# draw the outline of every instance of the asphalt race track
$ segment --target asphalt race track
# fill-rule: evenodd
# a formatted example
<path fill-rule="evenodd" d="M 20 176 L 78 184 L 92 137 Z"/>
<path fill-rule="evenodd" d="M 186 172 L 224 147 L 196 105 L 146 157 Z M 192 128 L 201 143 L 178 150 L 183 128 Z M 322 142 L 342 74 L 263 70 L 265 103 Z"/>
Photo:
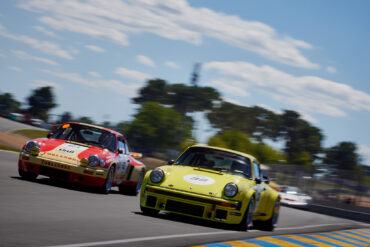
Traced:
<path fill-rule="evenodd" d="M 0 151 L 0 246 L 186 246 L 211 242 L 218 242 L 279 234 L 303 233 L 361 228 L 370 226 L 359 222 L 313 213 L 308 211 L 282 207 L 277 228 L 272 233 L 253 229 L 247 232 L 236 231 L 225 226 L 164 213 L 155 218 L 142 215 L 139 208 L 139 197 L 126 196 L 119 194 L 117 189 L 107 195 L 96 194 L 94 190 L 54 182 L 45 177 L 39 176 L 35 183 L 20 179 L 17 170 L 18 153 Z"/>

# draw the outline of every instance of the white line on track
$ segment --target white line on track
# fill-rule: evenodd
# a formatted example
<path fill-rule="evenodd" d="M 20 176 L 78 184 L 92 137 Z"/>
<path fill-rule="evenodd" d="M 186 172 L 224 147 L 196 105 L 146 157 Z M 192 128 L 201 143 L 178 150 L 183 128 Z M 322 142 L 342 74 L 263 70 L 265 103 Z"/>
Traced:
<path fill-rule="evenodd" d="M 238 231 L 219 231 L 217 232 L 194 233 L 184 234 L 177 234 L 173 235 L 157 236 L 137 238 L 133 238 L 117 240 L 102 241 L 73 244 L 62 245 L 50 246 L 48 247 L 84 247 L 95 246 L 106 245 L 121 244 L 138 242 L 155 240 L 170 239 L 177 238 L 192 237 L 212 235 L 226 234 L 241 233 Z M 338 225 L 342 226 L 347 225 L 349 226 L 354 224 L 346 223 L 340 223 L 336 224 L 327 224 L 313 225 L 293 227 L 275 228 L 276 231 L 292 230 L 301 229 L 305 229 L 321 227 L 332 226 L 338 226 Z M 364 226 L 370 226 L 370 224 L 358 224 Z M 250 230 L 247 232 L 257 232 L 257 230 Z"/>
<path fill-rule="evenodd" d="M 49 246 L 52 247 L 82 247 L 93 246 L 104 245 L 119 244 L 137 242 L 155 240 L 168 239 L 175 238 L 192 237 L 210 235 L 226 234 L 237 233 L 237 231 L 221 231 L 217 232 L 197 233 L 184 234 L 180 234 L 161 236 L 145 237 L 139 238 L 135 238 L 116 240 L 104 241 L 96 242 L 92 242 L 76 244 L 61 245 L 53 246 Z"/>

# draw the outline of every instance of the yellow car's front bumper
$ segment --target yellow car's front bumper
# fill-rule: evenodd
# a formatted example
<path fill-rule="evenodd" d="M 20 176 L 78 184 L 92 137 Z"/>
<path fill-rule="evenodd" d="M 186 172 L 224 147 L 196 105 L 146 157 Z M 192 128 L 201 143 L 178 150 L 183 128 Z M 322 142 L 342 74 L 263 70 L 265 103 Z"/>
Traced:
<path fill-rule="evenodd" d="M 141 195 L 140 202 L 141 206 L 158 210 L 166 211 L 189 216 L 220 222 L 232 224 L 239 224 L 244 216 L 244 213 L 242 209 L 242 203 L 238 201 L 230 200 L 197 194 L 164 187 L 150 185 L 146 185 L 141 191 Z"/>

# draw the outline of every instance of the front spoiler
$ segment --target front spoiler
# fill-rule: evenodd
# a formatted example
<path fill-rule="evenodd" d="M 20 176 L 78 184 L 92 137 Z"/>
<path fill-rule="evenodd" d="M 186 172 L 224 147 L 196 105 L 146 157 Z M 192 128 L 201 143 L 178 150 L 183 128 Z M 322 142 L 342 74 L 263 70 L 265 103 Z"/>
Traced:
<path fill-rule="evenodd" d="M 18 168 L 26 172 L 34 173 L 51 177 L 68 182 L 75 183 L 97 187 L 100 187 L 104 185 L 107 174 L 107 170 L 103 169 L 87 167 L 83 167 L 79 165 L 73 165 L 65 162 L 57 161 L 42 157 L 32 155 L 21 152 L 19 158 L 18 164 Z"/>
<path fill-rule="evenodd" d="M 166 188 L 158 186 L 147 185 L 142 191 L 140 201 L 141 206 L 174 213 L 213 221 L 231 224 L 239 224 L 241 221 L 244 215 L 242 208 L 241 202 L 219 198 L 211 197 L 189 192 Z"/>

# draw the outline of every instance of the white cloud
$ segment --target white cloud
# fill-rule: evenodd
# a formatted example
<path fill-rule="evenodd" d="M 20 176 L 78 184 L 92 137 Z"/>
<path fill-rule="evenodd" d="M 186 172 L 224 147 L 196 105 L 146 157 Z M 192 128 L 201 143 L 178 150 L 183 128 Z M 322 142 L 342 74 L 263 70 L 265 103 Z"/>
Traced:
<path fill-rule="evenodd" d="M 245 62 L 211 62 L 203 65 L 204 70 L 217 70 L 222 76 L 222 78 L 217 79 L 220 91 L 227 90 L 233 87 L 246 93 L 252 89 L 257 90 L 269 96 L 278 101 L 296 108 L 301 112 L 309 112 L 318 113 L 331 116 L 346 116 L 345 110 L 363 110 L 370 111 L 370 94 L 354 89 L 347 85 L 340 83 L 313 76 L 305 76 L 297 77 L 292 75 L 268 66 L 257 66 L 253 64 Z"/>
<path fill-rule="evenodd" d="M 106 51 L 102 48 L 94 45 L 86 45 L 85 47 L 90 50 L 95 52 L 102 53 Z"/>
<path fill-rule="evenodd" d="M 48 54 L 61 57 L 68 59 L 73 59 L 73 56 L 67 51 L 60 48 L 58 44 L 48 41 L 40 41 L 36 39 L 29 37 L 25 35 L 15 35 L 8 32 L 3 25 L 0 24 L 0 36 L 24 43 L 29 45 L 35 49 L 36 49 L 45 53 Z"/>
<path fill-rule="evenodd" d="M 34 29 L 50 37 L 54 37 L 54 38 L 58 36 L 54 33 L 55 32 L 49 30 L 44 27 L 40 26 L 34 26 Z"/>
<path fill-rule="evenodd" d="M 61 88 L 60 84 L 54 82 L 43 80 L 34 80 L 35 83 L 31 84 L 32 87 L 36 88 L 40 87 L 44 87 L 49 86 L 54 88 L 59 89 Z"/>
<path fill-rule="evenodd" d="M 312 49 L 313 45 L 280 33 L 272 27 L 261 22 L 244 20 L 237 16 L 229 15 L 206 8 L 195 8 L 189 5 L 186 0 L 166 1 L 150 1 L 146 0 L 126 1 L 109 1 L 108 5 L 106 1 L 88 0 L 84 1 L 74 0 L 65 1 L 51 0 L 47 1 L 39 0 L 22 1 L 19 5 L 23 9 L 42 13 L 39 21 L 55 30 L 63 30 L 111 40 L 122 45 L 129 45 L 128 36 L 143 33 L 151 33 L 168 39 L 185 41 L 197 45 L 201 44 L 204 37 L 211 37 L 232 46 L 254 52 L 274 61 L 296 67 L 318 69 L 319 65 L 312 62 L 302 54 L 302 49 Z"/>
<path fill-rule="evenodd" d="M 13 66 L 11 66 L 9 67 L 8 68 L 15 71 L 23 71 L 23 69 L 19 67 Z"/>
<path fill-rule="evenodd" d="M 271 107 L 267 105 L 263 104 L 258 104 L 257 106 L 264 108 L 270 111 L 275 113 L 276 114 L 283 114 L 283 111 L 274 109 Z"/>
<path fill-rule="evenodd" d="M 317 119 L 307 113 L 303 111 L 298 110 L 298 112 L 300 115 L 300 117 L 308 122 L 312 123 L 313 124 L 317 124 L 320 122 Z"/>
<path fill-rule="evenodd" d="M 248 90 L 240 90 L 240 87 L 243 86 L 243 82 L 242 82 L 235 80 L 231 82 L 230 81 L 218 80 L 213 80 L 207 83 L 207 84 L 213 87 L 218 88 L 222 88 L 222 92 L 227 93 L 230 95 L 236 96 L 239 97 L 248 97 L 249 95 L 250 94 L 246 91 Z"/>
<path fill-rule="evenodd" d="M 88 74 L 94 77 L 99 78 L 101 77 L 101 73 L 100 75 L 99 73 L 94 71 L 90 71 L 89 73 L 88 71 Z"/>
<path fill-rule="evenodd" d="M 365 164 L 365 165 L 370 166 L 370 147 L 363 145 L 358 145 L 358 153 L 363 156 Z"/>
<path fill-rule="evenodd" d="M 102 89 L 107 89 L 112 92 L 117 94 L 124 95 L 129 98 L 136 96 L 138 90 L 142 85 L 138 83 L 123 83 L 119 81 L 115 80 L 96 79 L 86 78 L 82 77 L 79 73 L 71 73 L 59 72 L 47 70 L 41 70 L 45 73 L 75 83 L 90 87 Z"/>
<path fill-rule="evenodd" d="M 40 57 L 32 56 L 23 51 L 17 50 L 12 50 L 11 52 L 17 57 L 20 59 L 25 60 L 31 60 L 41 62 L 47 64 L 55 66 L 59 64 L 49 59 L 44 58 Z"/>
<path fill-rule="evenodd" d="M 335 67 L 329 66 L 326 68 L 327 72 L 332 73 L 336 73 L 337 71 Z"/>
<path fill-rule="evenodd" d="M 176 68 L 175 69 L 179 68 L 179 67 L 176 63 L 171 61 L 167 61 L 166 63 L 165 61 L 165 66 L 172 68 Z"/>
<path fill-rule="evenodd" d="M 132 79 L 136 81 L 145 81 L 150 79 L 153 78 L 153 77 L 148 74 L 138 71 L 131 70 L 124 68 L 120 67 L 122 68 L 117 68 L 115 71 L 115 73 L 127 78 Z"/>
<path fill-rule="evenodd" d="M 137 54 L 136 59 L 139 63 L 152 67 L 155 67 L 155 65 L 153 61 L 148 57 L 143 55 L 138 55 Z"/>
<path fill-rule="evenodd" d="M 244 104 L 239 101 L 237 101 L 237 100 L 225 97 L 222 97 L 222 99 L 223 101 L 231 103 L 237 105 L 241 106 L 245 106 Z"/>

